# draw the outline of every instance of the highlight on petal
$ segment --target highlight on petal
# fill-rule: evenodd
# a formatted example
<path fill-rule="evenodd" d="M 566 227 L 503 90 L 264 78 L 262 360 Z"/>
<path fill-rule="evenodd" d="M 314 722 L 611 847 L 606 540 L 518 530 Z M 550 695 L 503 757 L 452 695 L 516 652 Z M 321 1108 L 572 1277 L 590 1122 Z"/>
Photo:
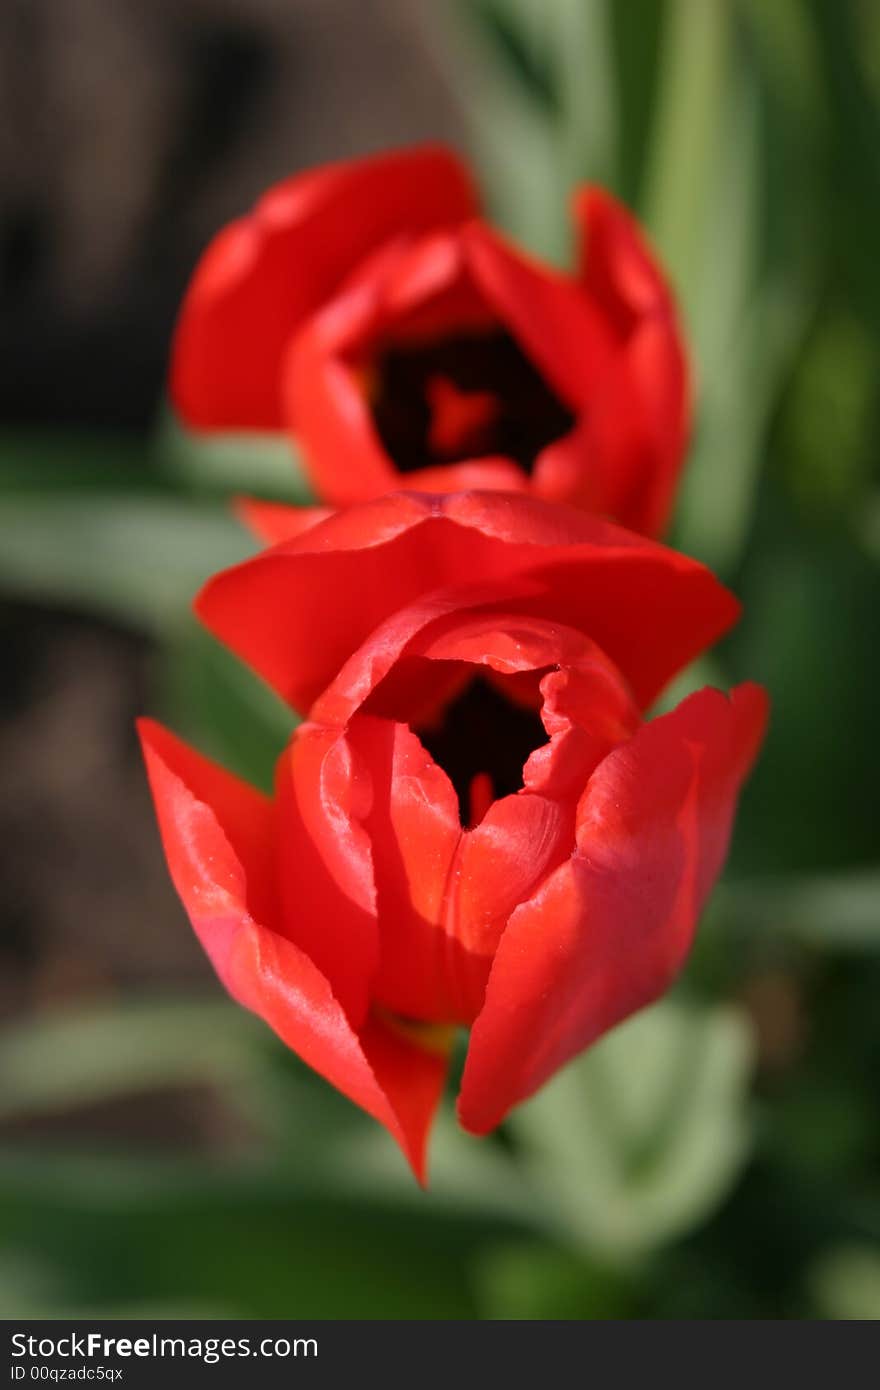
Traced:
<path fill-rule="evenodd" d="M 339 285 L 361 260 L 389 237 L 416 234 L 438 226 L 453 225 L 477 212 L 477 197 L 467 171 L 453 153 L 439 146 L 428 145 L 331 165 L 289 178 L 266 193 L 250 213 L 227 226 L 208 247 L 191 281 L 177 325 L 171 368 L 171 400 L 185 424 L 198 429 L 280 429 L 283 422 L 278 380 L 281 356 L 293 332 Z"/>
<path fill-rule="evenodd" d="M 138 730 L 170 875 L 203 946 L 223 982 L 230 988 L 227 959 L 230 930 L 243 914 L 257 917 L 273 928 L 279 927 L 281 910 L 277 891 L 275 807 L 265 795 L 203 756 L 151 719 L 140 719 Z"/>
<path fill-rule="evenodd" d="M 371 1015 L 358 1035 L 318 966 L 282 932 L 276 897 L 267 887 L 274 879 L 266 859 L 275 859 L 274 809 L 268 800 L 193 751 L 151 721 L 141 721 L 140 732 L 162 838 L 172 878 L 196 932 L 224 985 L 236 1000 L 262 1018 L 299 1057 L 387 1128 L 400 1146 L 419 1180 L 424 1181 L 426 1137 L 444 1085 L 448 1057 L 431 1036 L 422 1041 Z M 254 916 L 258 905 L 266 910 L 268 921 Z"/>
<path fill-rule="evenodd" d="M 767 698 L 757 686 L 743 685 L 729 698 L 708 688 L 691 697 L 671 713 L 652 721 L 599 764 L 588 784 L 578 811 L 577 851 L 512 916 L 501 939 L 489 979 L 483 1009 L 473 1026 L 459 1100 L 459 1116 L 465 1128 L 482 1135 L 496 1126 L 511 1107 L 531 1095 L 554 1072 L 618 1022 L 662 994 L 686 958 L 700 912 L 726 855 L 737 794 L 761 743 L 767 715 Z"/>

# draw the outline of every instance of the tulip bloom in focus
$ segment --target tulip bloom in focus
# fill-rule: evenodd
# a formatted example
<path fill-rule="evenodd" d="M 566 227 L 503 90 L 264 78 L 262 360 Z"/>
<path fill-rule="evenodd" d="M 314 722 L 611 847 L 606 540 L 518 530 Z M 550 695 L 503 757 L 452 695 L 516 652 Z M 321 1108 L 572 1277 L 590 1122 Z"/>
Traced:
<path fill-rule="evenodd" d="M 687 955 L 699 914 L 726 855 L 737 795 L 762 739 L 767 703 L 759 687 L 699 691 L 669 713 L 646 722 L 643 713 L 671 677 L 724 631 L 737 616 L 737 602 L 700 564 L 591 516 L 523 496 L 488 492 L 445 496 L 393 495 L 330 517 L 210 581 L 196 603 L 201 620 L 306 716 L 278 763 L 274 798 L 269 800 L 147 720 L 140 731 L 170 872 L 199 937 L 229 993 L 263 1018 L 301 1058 L 388 1128 L 422 1178 L 427 1132 L 443 1087 L 453 1029 L 471 1029 L 457 1110 L 464 1128 L 484 1135 L 576 1053 L 667 989 Z"/>
<path fill-rule="evenodd" d="M 594 187 L 577 190 L 573 203 L 577 269 L 565 275 L 524 255 L 484 222 L 469 174 L 449 151 L 426 147 L 321 168 L 292 178 L 271 189 L 250 213 L 223 230 L 205 252 L 185 297 L 175 337 L 170 384 L 172 403 L 183 424 L 197 431 L 286 431 L 294 435 L 317 497 L 339 507 L 403 487 L 442 492 L 469 488 L 519 490 L 600 513 L 644 534 L 657 535 L 665 528 L 687 442 L 689 402 L 685 356 L 670 289 L 631 216 L 610 195 Z"/>

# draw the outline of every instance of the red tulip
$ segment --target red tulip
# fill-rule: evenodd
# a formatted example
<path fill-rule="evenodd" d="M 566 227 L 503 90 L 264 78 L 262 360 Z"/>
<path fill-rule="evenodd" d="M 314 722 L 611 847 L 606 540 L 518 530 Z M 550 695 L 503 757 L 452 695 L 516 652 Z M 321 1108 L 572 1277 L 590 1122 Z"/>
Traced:
<path fill-rule="evenodd" d="M 584 187 L 573 200 L 579 267 L 568 276 L 523 255 L 480 220 L 477 198 L 467 173 L 450 152 L 428 147 L 324 168 L 289 180 L 270 191 L 249 215 L 227 227 L 207 249 L 186 296 L 175 339 L 171 377 L 172 402 L 184 423 L 198 430 L 291 430 L 318 497 L 334 506 L 365 500 L 401 486 L 444 492 L 473 487 L 521 490 L 602 513 L 648 535 L 665 527 L 687 441 L 689 410 L 686 361 L 671 294 L 633 219 L 608 193 Z"/>
<path fill-rule="evenodd" d="M 427 1131 L 443 1086 L 452 1028 L 472 1029 L 459 1102 L 461 1124 L 481 1135 L 599 1035 L 664 991 L 685 959 L 700 911 L 725 857 L 737 794 L 762 737 L 767 705 L 760 688 L 742 685 L 729 697 L 708 688 L 647 723 L 642 713 L 668 679 L 734 621 L 738 604 L 702 565 L 601 520 L 514 494 L 439 495 L 396 494 L 330 517 L 209 582 L 196 604 L 204 623 L 308 716 L 279 760 L 274 800 L 267 799 L 148 721 L 142 725 L 143 744 L 170 872 L 197 933 L 226 988 L 337 1088 L 387 1126 L 422 1177 Z"/>

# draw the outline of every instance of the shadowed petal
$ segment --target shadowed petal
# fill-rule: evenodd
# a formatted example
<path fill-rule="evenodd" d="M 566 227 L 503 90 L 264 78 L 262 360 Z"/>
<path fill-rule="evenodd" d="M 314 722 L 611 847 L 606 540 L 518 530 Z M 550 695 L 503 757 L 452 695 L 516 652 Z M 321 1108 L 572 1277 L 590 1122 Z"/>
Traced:
<path fill-rule="evenodd" d="M 652 721 L 602 762 L 589 782 L 578 810 L 578 849 L 511 918 L 496 954 L 482 1011 L 472 1030 L 459 1101 L 461 1124 L 477 1134 L 494 1129 L 511 1107 L 529 1096 L 561 1066 L 621 1020 L 659 996 L 675 976 L 687 954 L 702 906 L 724 862 L 738 792 L 758 749 L 766 722 L 767 696 L 756 686 L 744 685 L 728 699 L 713 689 L 698 692 L 670 714 Z"/>

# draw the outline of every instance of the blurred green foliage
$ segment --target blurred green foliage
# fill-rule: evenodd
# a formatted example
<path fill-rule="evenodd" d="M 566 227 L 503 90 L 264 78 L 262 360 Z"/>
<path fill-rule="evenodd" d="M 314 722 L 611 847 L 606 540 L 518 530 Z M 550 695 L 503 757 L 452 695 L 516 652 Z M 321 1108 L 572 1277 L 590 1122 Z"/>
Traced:
<path fill-rule="evenodd" d="M 430 1194 L 417 1191 L 385 1136 L 298 1065 L 257 1024 L 220 999 L 144 999 L 16 1023 L 0 1038 L 1 1116 L 32 1119 L 108 1098 L 200 1089 L 214 1096 L 234 1137 L 211 1153 L 156 1154 L 9 1143 L 0 1154 L 0 1294 L 6 1314 L 46 1314 L 562 1318 L 880 1318 L 880 832 L 876 714 L 880 684 L 880 262 L 880 15 L 872 0 L 452 0 L 437 16 L 494 214 L 531 247 L 560 260 L 568 254 L 567 191 L 581 177 L 605 182 L 639 211 L 671 269 L 694 346 L 698 419 L 673 542 L 711 563 L 745 600 L 745 619 L 697 679 L 761 679 L 773 694 L 773 724 L 763 759 L 743 799 L 734 852 L 678 996 L 625 1025 L 562 1074 L 490 1141 L 468 1140 L 445 1112 L 438 1126 Z M 157 639 L 157 695 L 170 721 L 237 770 L 268 786 L 273 756 L 293 727 L 290 714 L 190 622 L 186 606 L 200 580 L 250 549 L 223 500 L 238 490 L 304 500 L 305 488 L 282 441 L 190 441 L 166 419 L 153 442 L 23 435 L 0 439 L 0 582 L 7 594 L 100 613 Z"/>

